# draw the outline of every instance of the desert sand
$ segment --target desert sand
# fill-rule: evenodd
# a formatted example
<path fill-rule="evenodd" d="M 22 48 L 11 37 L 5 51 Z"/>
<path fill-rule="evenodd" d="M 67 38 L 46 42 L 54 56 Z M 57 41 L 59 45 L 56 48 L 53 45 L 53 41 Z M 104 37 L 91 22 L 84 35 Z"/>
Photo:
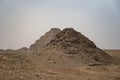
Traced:
<path fill-rule="evenodd" d="M 120 50 L 103 50 L 99 49 L 96 45 L 82 34 L 78 32 L 71 28 L 68 28 L 61 31 L 61 30 L 54 28 L 49 31 L 33 44 L 31 45 L 29 49 L 28 49 L 24 47 L 20 49 L 16 50 L 0 50 L 0 80 L 120 80 Z"/>

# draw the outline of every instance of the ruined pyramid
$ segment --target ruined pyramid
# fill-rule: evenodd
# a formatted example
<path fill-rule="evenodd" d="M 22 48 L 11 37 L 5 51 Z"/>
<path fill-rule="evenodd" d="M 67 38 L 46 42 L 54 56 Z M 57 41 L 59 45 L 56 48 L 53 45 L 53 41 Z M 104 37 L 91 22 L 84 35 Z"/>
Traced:
<path fill-rule="evenodd" d="M 61 30 L 57 28 L 53 28 L 43 36 L 33 44 L 30 46 L 30 50 L 37 50 L 44 46 L 48 43 L 53 39 L 55 38 L 56 34 L 60 32 Z"/>
<path fill-rule="evenodd" d="M 70 66 L 88 65 L 94 66 L 101 65 L 107 65 L 116 62 L 118 62 L 113 60 L 115 59 L 100 49 L 91 41 L 89 39 L 79 32 L 76 31 L 72 28 L 66 28 L 61 31 L 60 29 L 53 28 L 38 40 L 32 45 L 31 44 L 30 50 L 34 50 L 37 53 L 35 54 L 36 56 L 34 60 L 37 62 L 38 65 L 38 62 L 43 65 L 43 64 L 48 66 L 48 65 Z"/>

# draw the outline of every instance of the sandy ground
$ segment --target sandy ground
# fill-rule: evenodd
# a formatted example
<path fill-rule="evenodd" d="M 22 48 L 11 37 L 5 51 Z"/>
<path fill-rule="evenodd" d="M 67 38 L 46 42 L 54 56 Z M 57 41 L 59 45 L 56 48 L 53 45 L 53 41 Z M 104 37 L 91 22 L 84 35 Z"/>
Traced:
<path fill-rule="evenodd" d="M 120 50 L 103 50 L 106 52 L 115 57 L 119 57 L 120 59 Z"/>
<path fill-rule="evenodd" d="M 0 80 L 120 80 L 120 65 L 116 65 L 102 66 L 87 66 L 71 67 L 51 67 L 34 65 L 34 63 L 32 63 L 28 60 L 25 59 L 26 56 L 25 53 L 15 54 L 17 53 L 5 53 L 7 54 L 0 53 Z M 106 52 L 115 57 L 119 57 L 120 59 L 120 50 L 105 50 Z"/>

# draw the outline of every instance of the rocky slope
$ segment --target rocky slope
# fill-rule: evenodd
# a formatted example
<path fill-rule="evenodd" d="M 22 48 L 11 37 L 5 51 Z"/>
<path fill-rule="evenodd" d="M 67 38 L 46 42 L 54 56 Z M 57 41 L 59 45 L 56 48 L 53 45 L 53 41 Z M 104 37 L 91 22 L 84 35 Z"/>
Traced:
<path fill-rule="evenodd" d="M 65 66 L 73 66 L 88 65 L 93 66 L 104 65 L 108 65 L 112 63 L 114 64 L 118 64 L 119 60 L 117 60 L 112 57 L 97 47 L 96 46 L 95 44 L 82 34 L 79 32 L 78 32 L 71 28 L 67 28 L 61 31 L 59 31 L 55 34 L 50 39 L 48 38 L 48 42 L 47 39 L 47 38 L 45 38 L 46 40 L 46 41 L 44 39 L 42 42 L 42 38 L 40 39 L 39 43 L 43 43 L 42 46 L 43 44 L 45 45 L 39 48 L 38 49 L 38 53 L 34 54 L 37 55 L 34 60 L 35 64 L 37 62 L 37 64 L 39 63 L 43 65 L 43 64 L 47 66 L 50 65 L 50 66 L 55 65 L 53 66 L 59 65 L 60 67 Z M 52 31 L 48 32 L 50 34 L 51 32 Z M 47 35 L 43 36 L 44 38 Z M 36 61 L 40 61 L 38 62 Z M 46 44 L 46 42 L 47 41 L 47 42 Z"/>
<path fill-rule="evenodd" d="M 54 38 L 56 34 L 60 32 L 61 30 L 57 28 L 53 28 L 43 36 L 33 44 L 30 46 L 30 50 L 32 50 L 36 51 L 47 44 L 48 43 Z"/>

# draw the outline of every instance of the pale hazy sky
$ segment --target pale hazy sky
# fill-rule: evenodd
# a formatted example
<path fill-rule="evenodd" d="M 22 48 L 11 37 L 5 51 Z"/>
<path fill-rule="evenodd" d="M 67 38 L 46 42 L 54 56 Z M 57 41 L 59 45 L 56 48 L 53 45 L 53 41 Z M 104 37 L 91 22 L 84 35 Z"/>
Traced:
<path fill-rule="evenodd" d="M 11 48 L 12 49 L 17 49 L 23 47 L 28 47 L 38 39 L 39 39 L 41 35 L 42 35 L 51 28 L 53 27 L 57 27 L 62 29 L 66 27 L 72 27 L 78 31 L 82 33 L 90 39 L 95 42 L 96 45 L 101 48 L 112 49 L 120 49 L 120 0 L 0 0 L 0 48 L 5 49 Z"/>

